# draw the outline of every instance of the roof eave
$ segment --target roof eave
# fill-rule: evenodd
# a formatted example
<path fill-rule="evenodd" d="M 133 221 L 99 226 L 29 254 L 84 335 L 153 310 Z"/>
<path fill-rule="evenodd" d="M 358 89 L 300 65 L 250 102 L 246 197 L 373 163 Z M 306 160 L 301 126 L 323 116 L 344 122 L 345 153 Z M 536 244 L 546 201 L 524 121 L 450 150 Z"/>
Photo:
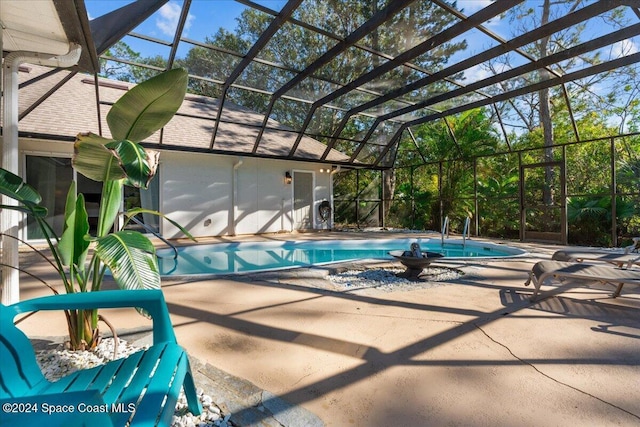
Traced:
<path fill-rule="evenodd" d="M 94 73 L 99 71 L 100 66 L 90 27 L 84 0 L 54 0 L 54 4 L 61 24 L 65 32 L 70 43 L 76 43 L 82 46 L 82 53 L 78 65 L 81 70 Z"/>

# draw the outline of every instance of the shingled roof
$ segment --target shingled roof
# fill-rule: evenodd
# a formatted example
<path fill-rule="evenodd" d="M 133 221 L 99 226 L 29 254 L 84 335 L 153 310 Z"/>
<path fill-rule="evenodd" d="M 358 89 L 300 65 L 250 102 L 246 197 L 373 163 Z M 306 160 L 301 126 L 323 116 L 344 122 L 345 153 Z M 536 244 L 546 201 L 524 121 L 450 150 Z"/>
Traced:
<path fill-rule="evenodd" d="M 68 140 L 81 132 L 101 133 L 106 137 L 111 137 L 106 121 L 106 116 L 112 104 L 135 84 L 98 78 L 100 106 L 100 127 L 96 110 L 96 89 L 94 76 L 79 73 L 72 76 L 66 70 L 44 78 L 50 69 L 42 66 L 29 65 L 21 68 L 20 76 L 19 109 L 20 118 L 19 129 L 21 135 L 49 139 Z M 215 144 L 211 148 L 211 139 L 219 104 L 217 99 L 188 94 L 179 111 L 164 128 L 144 141 L 146 146 L 163 149 L 190 151 L 204 151 L 221 154 L 246 155 L 251 152 L 264 119 L 262 115 L 226 101 L 220 120 Z M 256 154 L 261 157 L 283 158 L 287 156 L 297 136 L 291 129 L 269 118 Z M 297 152 L 297 157 L 318 159 L 326 149 L 326 145 L 310 137 L 303 137 Z M 346 162 L 350 157 L 332 149 L 326 161 Z M 66 78 L 70 79 L 39 104 L 35 102 L 47 93 L 53 85 Z M 37 106 L 30 111 L 26 111 L 34 102 Z"/>

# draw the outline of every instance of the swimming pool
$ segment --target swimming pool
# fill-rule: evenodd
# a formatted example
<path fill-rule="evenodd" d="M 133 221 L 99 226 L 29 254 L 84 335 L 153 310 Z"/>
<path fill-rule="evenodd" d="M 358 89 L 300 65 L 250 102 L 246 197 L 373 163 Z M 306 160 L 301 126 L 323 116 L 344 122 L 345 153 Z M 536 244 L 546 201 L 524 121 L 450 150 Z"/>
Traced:
<path fill-rule="evenodd" d="M 171 258 L 172 249 L 158 249 L 160 273 L 164 276 L 241 274 L 262 271 L 267 271 L 326 264 L 364 259 L 392 259 L 388 252 L 394 250 L 408 250 L 412 242 L 418 242 L 423 251 L 439 252 L 450 259 L 510 257 L 524 254 L 525 251 L 511 247 L 488 243 L 468 241 L 464 247 L 461 240 L 446 239 L 443 246 L 440 239 L 413 239 L 338 240 L 308 241 L 253 242 L 195 245 L 178 248 L 178 256 L 175 260 Z"/>

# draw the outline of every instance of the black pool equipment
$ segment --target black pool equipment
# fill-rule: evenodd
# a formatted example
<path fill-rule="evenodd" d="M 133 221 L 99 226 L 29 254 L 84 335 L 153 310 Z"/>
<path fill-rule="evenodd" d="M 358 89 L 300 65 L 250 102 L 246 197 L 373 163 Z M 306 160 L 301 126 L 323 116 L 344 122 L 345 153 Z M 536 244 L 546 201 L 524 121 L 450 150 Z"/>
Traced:
<path fill-rule="evenodd" d="M 330 204 L 329 201 L 325 200 L 320 203 L 320 204 L 318 208 L 320 218 L 323 223 L 328 221 L 331 216 L 331 211 L 332 209 Z"/>

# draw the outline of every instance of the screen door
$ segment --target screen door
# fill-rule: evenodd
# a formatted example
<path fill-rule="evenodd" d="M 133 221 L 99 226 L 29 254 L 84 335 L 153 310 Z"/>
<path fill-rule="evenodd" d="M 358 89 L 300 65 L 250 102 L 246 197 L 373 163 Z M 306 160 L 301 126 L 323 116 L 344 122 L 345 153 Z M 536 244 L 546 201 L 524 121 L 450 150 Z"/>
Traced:
<path fill-rule="evenodd" d="M 294 213 L 294 229 L 299 230 L 311 229 L 313 222 L 313 212 L 312 208 L 313 204 L 313 173 L 309 172 L 293 171 L 293 195 L 294 201 L 293 205 Z"/>

